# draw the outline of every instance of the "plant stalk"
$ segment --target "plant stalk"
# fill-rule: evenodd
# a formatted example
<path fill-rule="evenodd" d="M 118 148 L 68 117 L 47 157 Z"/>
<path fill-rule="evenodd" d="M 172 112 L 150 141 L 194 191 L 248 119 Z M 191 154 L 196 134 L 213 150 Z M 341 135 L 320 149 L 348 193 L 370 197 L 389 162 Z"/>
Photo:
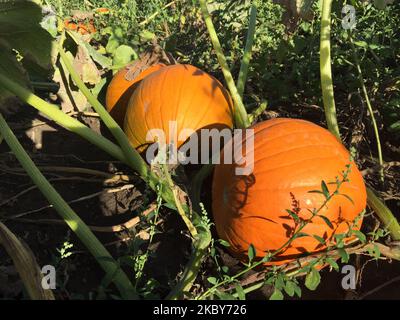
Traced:
<path fill-rule="evenodd" d="M 341 141 L 340 137 L 339 128 L 337 120 L 333 90 L 333 86 L 331 66 L 330 44 L 331 12 L 332 0 L 323 0 L 322 7 L 320 49 L 320 62 L 321 84 L 326 120 L 330 131 Z M 393 214 L 375 194 L 370 188 L 367 188 L 367 199 L 368 205 L 372 208 L 383 223 L 389 230 L 393 239 L 398 241 L 400 238 L 400 226 L 397 220 Z"/>
<path fill-rule="evenodd" d="M 199 0 L 200 5 L 204 20 L 208 30 L 210 37 L 212 43 L 215 51 L 224 76 L 226 82 L 229 90 L 231 94 L 235 106 L 235 110 L 234 110 L 236 126 L 240 128 L 246 128 L 250 125 L 248 117 L 247 112 L 241 98 L 229 68 L 224 54 L 214 26 L 209 12 L 207 7 L 206 0 Z"/>
<path fill-rule="evenodd" d="M 250 11 L 250 17 L 249 24 L 244 52 L 238 77 L 237 86 L 238 93 L 243 100 L 243 96 L 245 85 L 247 78 L 249 65 L 252 53 L 252 48 L 254 40 L 255 31 L 256 23 L 257 8 L 255 4 L 252 4 Z"/>
<path fill-rule="evenodd" d="M 333 86 L 331 62 L 331 47 L 330 43 L 331 29 L 331 12 L 332 0 L 323 0 L 322 3 L 321 28 L 320 37 L 320 72 L 323 101 L 328 129 L 340 140 L 340 133 L 337 120 Z"/>
<path fill-rule="evenodd" d="M 65 221 L 72 231 L 74 232 L 95 258 L 108 276 L 110 276 L 123 297 L 129 299 L 136 299 L 137 295 L 130 280 L 110 254 L 87 226 L 65 201 L 47 180 L 33 162 L 11 130 L 2 115 L 0 113 L 0 132 L 20 163 L 27 173 L 49 202 L 56 210 Z"/>

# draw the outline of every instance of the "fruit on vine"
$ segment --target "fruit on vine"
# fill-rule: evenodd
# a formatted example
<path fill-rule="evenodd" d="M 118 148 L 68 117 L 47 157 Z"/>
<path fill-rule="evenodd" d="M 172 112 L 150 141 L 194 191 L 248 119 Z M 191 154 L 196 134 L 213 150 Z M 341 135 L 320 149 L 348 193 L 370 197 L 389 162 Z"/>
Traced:
<path fill-rule="evenodd" d="M 191 136 L 190 131 L 198 133 L 199 129 L 220 129 L 233 127 L 233 117 L 232 102 L 229 94 L 219 81 L 205 72 L 191 65 L 177 64 L 164 67 L 142 80 L 132 94 L 125 117 L 124 130 L 132 145 L 141 152 L 145 150 L 148 145 L 158 141 L 159 137 L 153 134 L 154 130 L 161 130 L 165 136 L 165 143 L 169 144 L 173 142 L 178 148 Z"/>
<path fill-rule="evenodd" d="M 106 109 L 117 122 L 121 126 L 123 126 L 124 119 L 129 100 L 138 84 L 142 80 L 147 76 L 159 70 L 166 65 L 159 63 L 151 66 L 143 70 L 136 69 L 134 64 L 128 65 L 116 73 L 108 86 L 106 94 Z"/>
<path fill-rule="evenodd" d="M 327 130 L 315 124 L 303 120 L 278 118 L 253 125 L 254 148 L 245 145 L 251 135 L 244 135 L 240 141 L 244 149 L 236 148 L 232 153 L 239 153 L 238 157 L 246 162 L 242 164 L 220 164 L 215 167 L 212 190 L 212 209 L 217 232 L 220 238 L 229 241 L 231 253 L 245 260 L 250 244 L 254 246 L 257 258 L 263 258 L 268 252 L 276 254 L 269 263 L 279 264 L 291 261 L 306 253 L 312 253 L 326 249 L 328 244 L 335 244 L 335 235 L 346 234 L 345 242 L 355 236 L 348 233 L 350 229 L 359 230 L 362 222 L 361 214 L 366 206 L 366 188 L 361 174 L 346 148 Z M 251 168 L 248 175 L 237 175 L 236 168 Z"/>

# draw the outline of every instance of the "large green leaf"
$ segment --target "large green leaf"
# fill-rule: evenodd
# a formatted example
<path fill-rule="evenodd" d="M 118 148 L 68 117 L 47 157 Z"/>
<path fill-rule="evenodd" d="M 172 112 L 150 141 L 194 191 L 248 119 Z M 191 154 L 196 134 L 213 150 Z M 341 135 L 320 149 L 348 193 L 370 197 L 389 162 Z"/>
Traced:
<path fill-rule="evenodd" d="M 41 67 L 46 68 L 50 67 L 51 63 L 52 39 L 51 35 L 41 27 L 42 15 L 42 8 L 33 1 L 19 0 L 4 0 L 0 2 L 0 39 L 8 42 L 9 46 L 16 50 L 26 59 L 32 60 L 39 64 Z"/>
<path fill-rule="evenodd" d="M 13 52 L 11 48 L 3 41 L 0 38 L 0 73 L 7 75 L 11 79 L 16 82 L 26 87 L 28 86 L 28 78 L 20 63 L 17 61 L 15 52 Z M 0 107 L 5 101 L 5 100 L 13 95 L 0 86 Z M 9 110 L 5 110 L 2 106 L 1 111 L 11 111 Z"/>

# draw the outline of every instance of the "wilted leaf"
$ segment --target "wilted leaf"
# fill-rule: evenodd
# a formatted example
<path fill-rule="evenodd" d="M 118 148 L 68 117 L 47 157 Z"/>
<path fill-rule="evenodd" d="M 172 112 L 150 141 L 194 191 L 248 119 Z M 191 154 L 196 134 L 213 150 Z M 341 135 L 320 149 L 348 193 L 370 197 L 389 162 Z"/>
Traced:
<path fill-rule="evenodd" d="M 77 52 L 73 62 L 73 66 L 75 70 L 81 78 L 83 82 L 91 85 L 95 85 L 100 82 L 101 78 L 99 71 L 86 50 L 82 46 L 78 46 Z"/>
<path fill-rule="evenodd" d="M 76 89 L 76 91 L 71 89 L 71 85 L 72 81 L 66 67 L 56 68 L 53 77 L 53 81 L 59 83 L 60 87 L 58 93 L 57 93 L 60 98 L 62 111 L 66 113 L 73 111 L 86 111 L 88 107 L 87 100 L 85 96 L 80 91 Z M 68 50 L 66 53 L 71 62 L 72 62 L 74 58 Z"/>
<path fill-rule="evenodd" d="M 18 239 L 4 224 L 0 222 L 0 243 L 12 259 L 30 298 L 36 300 L 55 300 L 51 290 L 46 290 L 42 288 L 42 275 L 35 258 L 29 248 Z"/>

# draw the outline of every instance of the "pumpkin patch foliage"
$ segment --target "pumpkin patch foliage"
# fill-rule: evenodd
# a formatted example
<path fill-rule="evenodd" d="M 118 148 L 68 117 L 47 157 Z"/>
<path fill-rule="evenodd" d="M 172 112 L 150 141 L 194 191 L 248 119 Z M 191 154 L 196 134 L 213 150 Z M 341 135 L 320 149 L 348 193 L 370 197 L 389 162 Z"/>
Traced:
<path fill-rule="evenodd" d="M 399 178 L 400 65 L 399 4 L 392 1 L 344 1 L 212 0 L 47 1 L 0 0 L 0 224 L 11 241 L 0 241 L 0 299 L 147 299 L 234 300 L 257 299 L 341 299 L 375 297 L 400 298 L 386 287 L 397 281 L 400 261 Z M 157 312 L 168 316 L 171 310 L 161 305 Z M 384 273 L 387 281 L 372 290 L 370 284 L 382 281 Z M 350 282 L 343 281 L 348 270 L 355 273 Z"/>

